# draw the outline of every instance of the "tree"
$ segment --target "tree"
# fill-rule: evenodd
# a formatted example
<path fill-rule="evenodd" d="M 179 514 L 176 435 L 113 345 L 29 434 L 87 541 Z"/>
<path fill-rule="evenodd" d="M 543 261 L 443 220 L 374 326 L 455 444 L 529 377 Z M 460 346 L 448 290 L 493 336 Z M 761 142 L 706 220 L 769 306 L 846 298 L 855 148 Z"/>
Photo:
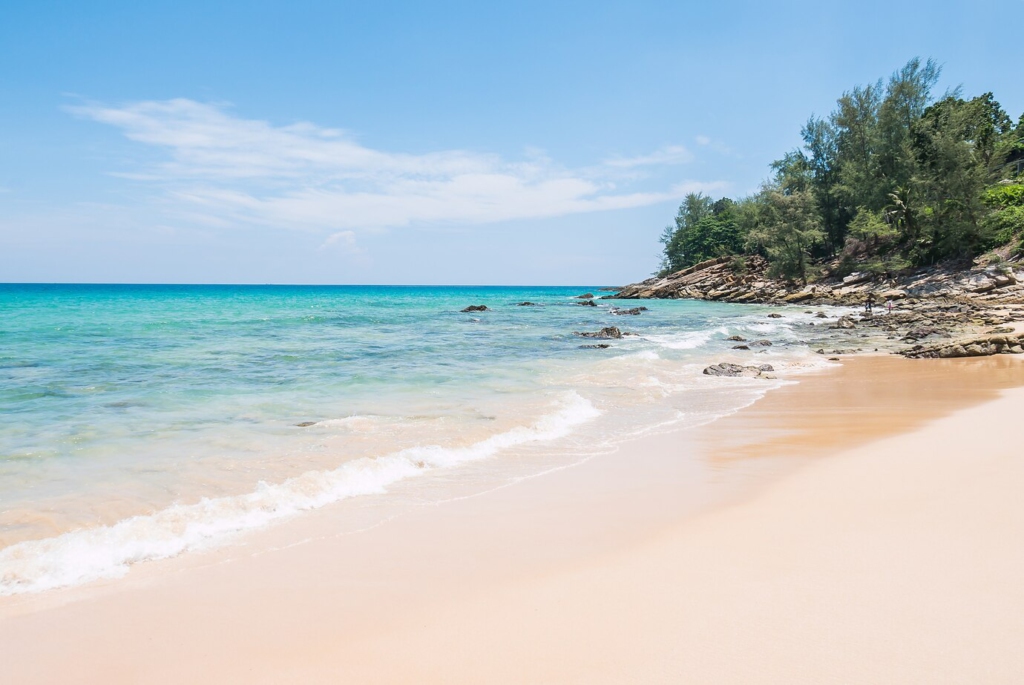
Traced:
<path fill-rule="evenodd" d="M 734 202 L 726 197 L 714 202 L 708 197 L 700 193 L 687 195 L 680 207 L 674 226 L 667 227 L 661 240 L 665 246 L 662 273 L 670 273 L 708 259 L 736 253 L 743 249 L 743 237 L 733 212 Z"/>
<path fill-rule="evenodd" d="M 770 274 L 792 280 L 798 280 L 805 283 L 811 250 L 825 238 L 813 194 L 808 189 L 786 193 L 775 183 L 762 190 L 756 202 L 757 210 L 752 214 L 756 224 L 751 229 L 747 239 L 748 248 L 765 254 L 771 262 Z"/>

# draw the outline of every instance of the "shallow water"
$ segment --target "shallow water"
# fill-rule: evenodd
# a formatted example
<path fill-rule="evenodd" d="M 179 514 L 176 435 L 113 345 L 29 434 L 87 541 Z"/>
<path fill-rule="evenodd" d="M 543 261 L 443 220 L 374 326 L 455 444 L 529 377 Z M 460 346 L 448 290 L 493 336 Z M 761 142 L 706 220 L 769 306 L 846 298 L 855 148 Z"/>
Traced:
<path fill-rule="evenodd" d="M 483 468 L 494 478 L 510 478 L 577 460 L 640 432 L 704 423 L 754 401 L 775 381 L 710 378 L 699 372 L 710 361 L 755 361 L 784 368 L 821 363 L 803 344 L 811 317 L 793 310 L 783 319 L 766 319 L 767 308 L 687 301 L 621 302 L 598 300 L 598 307 L 579 306 L 580 287 L 368 287 L 0 285 L 0 594 L 40 590 L 121 574 L 133 563 L 179 554 L 317 507 L 353 497 L 387 497 L 389 485 L 426 476 L 434 486 L 422 496 L 433 497 Z M 613 325 L 638 334 L 621 340 L 593 341 L 572 335 Z M 761 353 L 732 351 L 734 333 L 775 342 Z M 649 306 L 641 316 L 615 316 L 610 307 Z M 485 304 L 489 312 L 462 313 L 470 304 Z M 609 342 L 609 349 L 581 349 L 593 342 Z"/>

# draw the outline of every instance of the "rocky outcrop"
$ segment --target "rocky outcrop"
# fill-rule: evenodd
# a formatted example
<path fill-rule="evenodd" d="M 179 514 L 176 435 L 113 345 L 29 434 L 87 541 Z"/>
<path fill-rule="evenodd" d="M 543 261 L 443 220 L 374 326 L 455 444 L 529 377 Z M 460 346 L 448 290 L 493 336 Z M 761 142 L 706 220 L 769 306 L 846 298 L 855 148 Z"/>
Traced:
<path fill-rule="evenodd" d="M 610 308 L 610 313 L 617 315 L 640 315 L 644 311 L 648 311 L 648 307 L 637 307 L 626 309 L 622 309 L 615 307 Z"/>
<path fill-rule="evenodd" d="M 750 365 L 746 366 L 730 363 L 723 362 L 706 367 L 703 371 L 703 375 L 731 377 L 754 377 L 769 378 L 765 374 L 775 371 L 770 364 L 763 364 L 756 366 Z"/>
<path fill-rule="evenodd" d="M 629 333 L 624 333 L 615 326 L 603 328 L 596 332 L 578 332 L 574 331 L 573 334 L 580 337 L 604 339 L 620 339 L 627 335 L 632 335 Z"/>
<path fill-rule="evenodd" d="M 981 336 L 949 342 L 936 343 L 927 345 L 917 345 L 900 353 L 909 358 L 953 358 L 987 356 L 997 354 L 1019 354 L 1024 352 L 1024 333 L 1013 334 Z"/>
<path fill-rule="evenodd" d="M 576 296 L 576 299 L 593 299 L 594 295 L 591 293 L 587 293 L 580 295 Z"/>
<path fill-rule="evenodd" d="M 478 312 L 489 311 L 488 307 L 484 305 L 471 305 L 461 310 L 461 312 L 465 313 L 472 312 Z"/>
<path fill-rule="evenodd" d="M 981 265 L 964 268 L 945 266 L 920 269 L 890 278 L 864 272 L 851 274 L 843 278 L 826 278 L 813 284 L 797 284 L 767 277 L 767 260 L 757 256 L 744 258 L 738 267 L 735 257 L 709 260 L 665 276 L 652 278 L 625 287 L 618 294 L 604 297 L 626 299 L 665 298 L 672 299 L 696 299 L 733 302 L 784 304 L 863 305 L 870 295 L 879 309 L 887 302 L 918 298 L 941 298 L 953 301 L 968 301 L 983 304 L 1024 304 L 1024 273 L 1017 264 Z"/>
<path fill-rule="evenodd" d="M 575 303 L 581 306 L 590 306 L 595 307 L 597 306 L 595 302 L 591 299 L 587 299 L 589 300 L 584 300 L 577 303 Z"/>

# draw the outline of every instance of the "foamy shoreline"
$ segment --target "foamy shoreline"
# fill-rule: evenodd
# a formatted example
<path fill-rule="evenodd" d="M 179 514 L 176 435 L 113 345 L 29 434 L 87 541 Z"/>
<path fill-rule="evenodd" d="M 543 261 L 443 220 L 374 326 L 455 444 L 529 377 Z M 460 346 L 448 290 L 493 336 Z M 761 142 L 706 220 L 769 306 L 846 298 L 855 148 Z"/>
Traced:
<path fill-rule="evenodd" d="M 1024 666 L 1012 647 L 1024 638 L 1020 619 L 1024 603 L 1017 584 L 1024 562 L 1012 542 L 1024 529 L 1024 509 L 1017 504 L 1024 471 L 1009 449 L 1024 395 L 1008 388 L 1024 385 L 1024 365 L 1007 357 L 953 362 L 855 358 L 836 371 L 807 377 L 680 443 L 681 435 L 648 436 L 585 464 L 478 496 L 433 506 L 363 533 L 338 536 L 327 510 L 267 532 L 247 548 L 154 563 L 120 581 L 0 602 L 0 655 L 13 682 L 144 682 L 681 682 L 879 682 L 978 682 L 1006 682 Z M 750 484 L 718 493 L 734 503 L 707 509 L 677 496 L 692 477 L 675 453 L 695 447 L 723 469 L 761 471 Z"/>

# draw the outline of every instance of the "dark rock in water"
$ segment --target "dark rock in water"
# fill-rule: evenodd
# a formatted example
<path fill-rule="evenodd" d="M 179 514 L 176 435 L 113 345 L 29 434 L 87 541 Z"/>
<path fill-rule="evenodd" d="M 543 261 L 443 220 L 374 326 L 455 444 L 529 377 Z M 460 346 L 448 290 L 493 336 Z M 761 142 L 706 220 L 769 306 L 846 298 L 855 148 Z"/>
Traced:
<path fill-rule="evenodd" d="M 828 316 L 825 312 L 821 311 L 815 313 L 815 317 L 818 318 L 828 318 Z"/>
<path fill-rule="evenodd" d="M 596 303 L 592 300 L 586 300 L 576 303 L 581 306 L 588 306 L 597 307 Z"/>
<path fill-rule="evenodd" d="M 732 347 L 732 349 L 741 350 L 749 350 L 750 348 L 749 346 L 742 344 L 738 345 L 736 345 Z"/>
<path fill-rule="evenodd" d="M 577 298 L 575 299 L 593 299 L 594 295 L 591 293 L 586 293 L 575 297 Z"/>
<path fill-rule="evenodd" d="M 829 357 L 828 360 L 831 361 L 839 361 L 841 360 L 837 357 Z"/>
<path fill-rule="evenodd" d="M 596 344 L 580 345 L 578 349 L 606 349 L 612 347 L 606 343 Z"/>
<path fill-rule="evenodd" d="M 536 306 L 536 304 L 532 302 L 528 301 L 524 301 L 524 302 L 519 303 L 515 306 L 522 306 L 520 307 L 527 306 Z"/>
<path fill-rule="evenodd" d="M 309 427 L 314 425 L 318 422 L 312 421 L 306 421 L 296 424 L 296 426 L 301 427 Z"/>
<path fill-rule="evenodd" d="M 763 373 L 775 371 L 770 364 L 764 364 L 757 366 L 742 366 L 737 364 L 727 363 L 720 363 L 706 367 L 703 371 L 704 375 L 731 377 L 761 377 Z"/>
<path fill-rule="evenodd" d="M 767 314 L 768 318 L 773 318 L 775 319 L 782 318 L 784 317 L 780 314 L 776 313 L 769 313 L 771 314 Z"/>
<path fill-rule="evenodd" d="M 741 342 L 746 342 L 746 339 L 741 336 L 737 335 L 734 335 L 727 338 L 728 341 Z"/>
<path fill-rule="evenodd" d="M 616 327 L 606 327 L 596 332 L 573 332 L 573 335 L 589 338 L 610 339 L 621 339 L 624 335 L 622 331 Z"/>
<path fill-rule="evenodd" d="M 648 311 L 648 308 L 644 307 L 634 307 L 636 308 L 625 309 L 613 308 L 611 311 L 612 314 L 619 315 L 640 315 L 642 311 Z"/>
<path fill-rule="evenodd" d="M 754 341 L 750 343 L 751 346 L 768 347 L 774 344 L 769 340 L 764 339 L 760 340 Z"/>
<path fill-rule="evenodd" d="M 471 305 L 460 311 L 464 313 L 471 312 L 477 312 L 488 311 L 488 307 L 484 305 Z"/>

